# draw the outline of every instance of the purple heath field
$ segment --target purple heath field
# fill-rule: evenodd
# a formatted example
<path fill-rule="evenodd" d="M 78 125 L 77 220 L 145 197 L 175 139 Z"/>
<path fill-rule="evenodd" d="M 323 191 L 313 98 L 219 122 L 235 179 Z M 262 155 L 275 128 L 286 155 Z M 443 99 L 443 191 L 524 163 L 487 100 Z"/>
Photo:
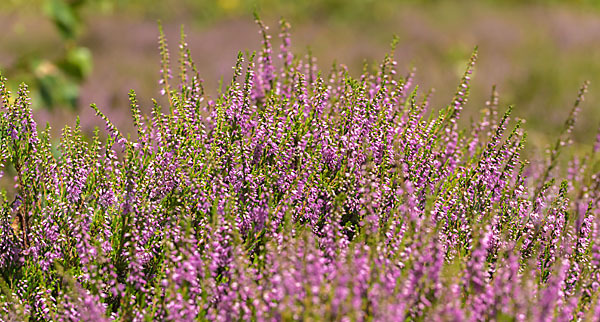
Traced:
<path fill-rule="evenodd" d="M 119 129 L 100 105 L 91 104 L 92 117 L 104 125 L 89 134 L 75 117 L 61 131 L 36 121 L 27 83 L 12 91 L 6 76 L 0 76 L 0 165 L 3 185 L 0 195 L 0 321 L 590 321 L 600 321 L 600 136 L 590 131 L 590 147 L 573 149 L 573 133 L 582 109 L 589 82 L 573 88 L 570 106 L 562 110 L 562 124 L 546 150 L 529 148 L 524 119 L 514 115 L 513 106 L 500 104 L 496 86 L 479 95 L 486 102 L 469 102 L 479 51 L 474 46 L 453 86 L 453 94 L 432 100 L 436 93 L 418 84 L 415 69 L 400 69 L 394 57 L 400 39 L 393 37 L 387 54 L 357 73 L 339 61 L 323 67 L 311 52 L 296 53 L 292 48 L 290 24 L 282 19 L 271 29 L 256 15 L 257 51 L 239 51 L 231 77 L 208 89 L 193 58 L 182 27 L 180 39 L 167 39 L 159 24 L 157 54 L 160 60 L 156 101 L 129 91 L 130 133 Z"/>

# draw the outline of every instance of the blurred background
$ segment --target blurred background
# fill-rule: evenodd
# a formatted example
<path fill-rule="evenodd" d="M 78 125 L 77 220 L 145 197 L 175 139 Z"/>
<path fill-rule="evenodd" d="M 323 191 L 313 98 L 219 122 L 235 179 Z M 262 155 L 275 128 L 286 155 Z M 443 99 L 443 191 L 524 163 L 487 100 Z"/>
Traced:
<path fill-rule="evenodd" d="M 585 0 L 555 1 L 516 0 L 512 1 L 356 0 L 169 0 L 0 0 L 0 68 L 14 91 L 21 82 L 30 83 L 36 119 L 43 124 L 49 121 L 56 135 L 65 124 L 74 125 L 76 115 L 80 115 L 84 130 L 90 131 L 96 126 L 105 127 L 88 106 L 95 102 L 123 132 L 132 130 L 126 93 L 135 88 L 143 108 L 149 111 L 151 97 L 158 97 L 159 61 L 157 20 L 162 20 L 174 59 L 181 25 L 185 27 L 194 60 L 202 75 L 208 93 L 214 95 L 220 79 L 228 83 L 238 50 L 258 50 L 260 39 L 252 14 L 255 9 L 270 28 L 274 48 L 278 48 L 278 19 L 283 17 L 292 24 L 292 45 L 297 55 L 306 55 L 309 46 L 323 71 L 328 70 L 334 61 L 346 64 L 354 77 L 360 74 L 364 61 L 374 64 L 383 58 L 394 35 L 400 38 L 395 57 L 403 74 L 416 67 L 416 82 L 424 92 L 434 87 L 433 106 L 439 110 L 450 102 L 473 47 L 479 45 L 479 56 L 465 122 L 471 117 L 477 117 L 490 93 L 492 85 L 497 84 L 502 109 L 511 104 L 515 104 L 515 115 L 527 119 L 529 148 L 542 150 L 556 138 L 584 80 L 590 80 L 591 84 L 575 130 L 575 149 L 589 149 L 594 140 L 600 117 L 600 1 Z"/>

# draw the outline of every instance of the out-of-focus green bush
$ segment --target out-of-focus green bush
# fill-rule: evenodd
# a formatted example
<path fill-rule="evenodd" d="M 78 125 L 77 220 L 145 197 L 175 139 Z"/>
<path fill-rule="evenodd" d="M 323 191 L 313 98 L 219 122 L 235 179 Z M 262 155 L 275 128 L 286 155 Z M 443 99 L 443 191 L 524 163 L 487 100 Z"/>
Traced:
<path fill-rule="evenodd" d="M 11 10 L 28 11 L 33 14 L 43 14 L 45 18 L 51 21 L 56 33 L 60 36 L 61 45 L 53 48 L 44 48 L 34 53 L 25 53 L 18 55 L 16 60 L 13 64 L 6 66 L 0 66 L 4 73 L 12 79 L 16 79 L 33 84 L 33 104 L 36 109 L 41 106 L 49 108 L 56 106 L 67 106 L 74 109 L 78 105 L 79 86 L 92 71 L 93 63 L 91 51 L 78 43 L 85 28 L 85 22 L 82 18 L 81 11 L 83 7 L 94 1 L 78 0 L 74 1 L 58 0 L 30 1 L 14 0 L 4 3 L 0 9 Z M 14 89 L 18 84 L 9 84 Z"/>

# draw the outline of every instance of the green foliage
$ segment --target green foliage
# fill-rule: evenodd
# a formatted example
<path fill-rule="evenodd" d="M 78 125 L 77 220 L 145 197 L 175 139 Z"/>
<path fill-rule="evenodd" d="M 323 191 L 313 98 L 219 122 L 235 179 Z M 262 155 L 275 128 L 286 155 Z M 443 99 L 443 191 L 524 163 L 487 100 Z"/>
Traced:
<path fill-rule="evenodd" d="M 63 0 L 46 0 L 37 4 L 42 6 L 45 17 L 51 21 L 56 33 L 60 36 L 61 45 L 57 46 L 57 49 L 51 51 L 43 50 L 43 54 L 22 54 L 12 66 L 0 66 L 7 76 L 24 80 L 34 85 L 33 104 L 34 108 L 44 107 L 51 108 L 58 106 L 64 106 L 73 109 L 77 108 L 81 83 L 91 74 L 93 67 L 93 61 L 91 51 L 87 48 L 79 44 L 80 38 L 84 31 L 85 25 L 80 13 L 84 6 L 95 1 L 77 0 L 73 1 Z M 24 5 L 18 1 L 12 1 L 15 6 Z M 10 88 L 15 89 L 17 84 L 9 83 Z"/>

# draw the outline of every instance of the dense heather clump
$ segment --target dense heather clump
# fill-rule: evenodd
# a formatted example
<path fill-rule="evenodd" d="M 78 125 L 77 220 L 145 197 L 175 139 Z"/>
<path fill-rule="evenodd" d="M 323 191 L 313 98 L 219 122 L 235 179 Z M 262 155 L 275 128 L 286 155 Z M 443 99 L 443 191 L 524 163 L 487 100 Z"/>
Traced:
<path fill-rule="evenodd" d="M 0 79 L 1 111 L 0 156 L 6 175 L 15 173 L 14 200 L 3 194 L 0 224 L 0 316 L 4 320 L 154 320 L 379 320 L 581 320 L 600 317 L 600 198 L 597 147 L 560 172 L 559 154 L 570 142 L 570 133 L 585 90 L 584 84 L 564 129 L 544 161 L 529 164 L 521 156 L 526 138 L 519 121 L 509 123 L 510 109 L 500 113 L 495 89 L 478 122 L 463 130 L 457 123 L 468 97 L 475 52 L 449 106 L 435 113 L 412 83 L 412 73 L 398 77 L 392 51 L 374 74 L 366 71 L 357 79 L 350 76 L 344 65 L 335 65 L 327 75 L 320 72 L 312 55 L 301 59 L 290 52 L 289 26 L 282 21 L 280 49 L 273 47 L 265 25 L 259 23 L 264 46 L 256 55 L 239 55 L 230 86 L 213 101 L 206 97 L 183 36 L 179 53 L 179 76 L 174 79 L 169 68 L 169 52 L 161 32 L 161 84 L 170 106 L 165 110 L 156 103 L 150 116 L 142 116 L 133 90 L 130 94 L 132 113 L 137 135 L 125 137 L 96 107 L 92 106 L 107 125 L 107 140 L 98 133 L 86 141 L 78 124 L 64 128 L 57 152 L 51 144 L 48 128 L 38 132 L 32 117 L 27 88 L 24 84 L 14 98 Z"/>

